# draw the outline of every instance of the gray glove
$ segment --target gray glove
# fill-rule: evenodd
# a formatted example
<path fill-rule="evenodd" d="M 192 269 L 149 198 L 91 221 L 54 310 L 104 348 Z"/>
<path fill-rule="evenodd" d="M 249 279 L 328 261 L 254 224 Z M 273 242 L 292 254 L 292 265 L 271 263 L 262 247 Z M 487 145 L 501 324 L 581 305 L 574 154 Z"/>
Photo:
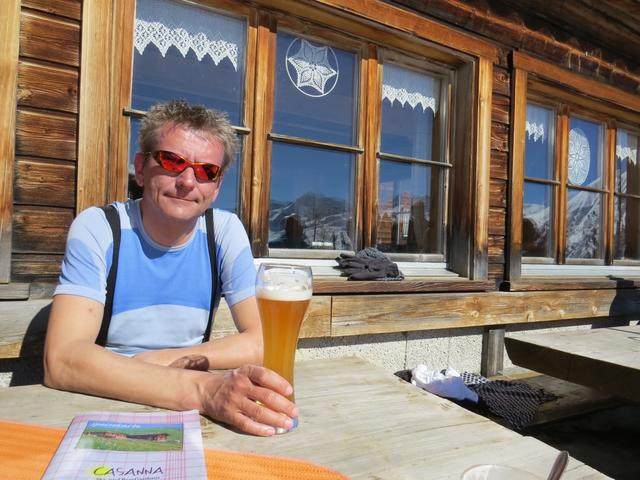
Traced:
<path fill-rule="evenodd" d="M 348 276 L 350 280 L 400 280 L 404 278 L 396 264 L 392 262 L 381 252 L 376 249 L 368 248 L 359 252 L 354 255 L 341 253 L 336 259 L 338 266 L 337 268 L 341 270 L 343 276 Z"/>

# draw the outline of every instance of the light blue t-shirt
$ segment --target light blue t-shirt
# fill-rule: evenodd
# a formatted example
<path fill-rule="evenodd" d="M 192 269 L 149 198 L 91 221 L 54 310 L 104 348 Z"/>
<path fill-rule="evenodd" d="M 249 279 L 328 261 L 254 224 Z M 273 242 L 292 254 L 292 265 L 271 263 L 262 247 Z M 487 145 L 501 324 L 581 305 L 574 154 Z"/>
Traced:
<path fill-rule="evenodd" d="M 194 233 L 186 243 L 177 247 L 163 247 L 152 240 L 145 231 L 141 219 L 139 201 L 130 200 L 125 203 L 114 202 L 121 220 L 121 244 L 112 315 L 106 346 L 111 350 L 124 355 L 131 355 L 148 350 L 191 346 L 201 343 L 207 325 L 211 292 L 211 271 L 207 243 L 205 216 L 199 218 Z M 112 262 L 113 236 L 103 210 L 94 206 L 80 213 L 71 225 L 59 283 L 54 294 L 70 294 L 90 298 L 104 304 L 106 295 L 106 279 Z M 243 226 L 235 214 L 214 209 L 214 223 L 218 276 L 218 287 L 215 302 L 216 308 L 222 293 L 229 307 L 255 294 L 255 269 L 248 239 Z"/>

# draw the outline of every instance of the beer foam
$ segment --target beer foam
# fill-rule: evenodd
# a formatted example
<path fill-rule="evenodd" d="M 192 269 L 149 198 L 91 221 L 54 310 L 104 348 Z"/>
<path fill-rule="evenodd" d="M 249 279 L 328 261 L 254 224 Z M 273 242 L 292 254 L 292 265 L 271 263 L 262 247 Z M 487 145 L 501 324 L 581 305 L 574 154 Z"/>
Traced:
<path fill-rule="evenodd" d="M 304 301 L 308 300 L 312 297 L 312 293 L 311 289 L 293 289 L 289 286 L 280 285 L 274 287 L 268 286 L 256 287 L 256 297 L 277 301 Z"/>

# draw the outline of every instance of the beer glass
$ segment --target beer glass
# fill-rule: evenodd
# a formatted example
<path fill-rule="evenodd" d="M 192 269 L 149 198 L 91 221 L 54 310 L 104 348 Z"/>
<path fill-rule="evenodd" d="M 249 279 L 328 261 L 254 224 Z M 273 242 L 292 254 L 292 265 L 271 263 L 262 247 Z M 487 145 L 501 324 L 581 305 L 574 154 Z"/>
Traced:
<path fill-rule="evenodd" d="M 300 327 L 312 295 L 312 275 L 310 267 L 276 264 L 260 264 L 256 280 L 256 295 L 262 323 L 264 356 L 263 365 L 281 375 L 293 386 L 294 382 L 294 361 Z M 278 428 L 276 433 L 286 433 L 284 429 Z M 294 425 L 292 430 L 297 427 L 298 420 L 294 418 Z M 293 392 L 288 399 L 295 401 Z"/>

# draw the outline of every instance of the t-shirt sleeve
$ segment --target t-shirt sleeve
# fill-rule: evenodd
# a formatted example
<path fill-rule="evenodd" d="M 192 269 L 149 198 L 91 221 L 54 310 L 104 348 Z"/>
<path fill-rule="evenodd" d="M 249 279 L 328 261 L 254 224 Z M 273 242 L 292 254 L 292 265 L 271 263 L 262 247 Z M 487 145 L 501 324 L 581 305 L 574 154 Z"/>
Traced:
<path fill-rule="evenodd" d="M 113 239 L 112 233 L 103 211 L 95 206 L 82 212 L 72 223 L 68 236 L 58 285 L 53 295 L 70 294 L 90 298 L 104 304 L 106 295 L 106 276 L 111 258 Z"/>
<path fill-rule="evenodd" d="M 236 214 L 225 213 L 216 218 L 216 240 L 218 263 L 222 287 L 222 292 L 228 305 L 231 306 L 255 295 L 255 285 L 256 271 L 248 237 L 243 225 Z"/>

